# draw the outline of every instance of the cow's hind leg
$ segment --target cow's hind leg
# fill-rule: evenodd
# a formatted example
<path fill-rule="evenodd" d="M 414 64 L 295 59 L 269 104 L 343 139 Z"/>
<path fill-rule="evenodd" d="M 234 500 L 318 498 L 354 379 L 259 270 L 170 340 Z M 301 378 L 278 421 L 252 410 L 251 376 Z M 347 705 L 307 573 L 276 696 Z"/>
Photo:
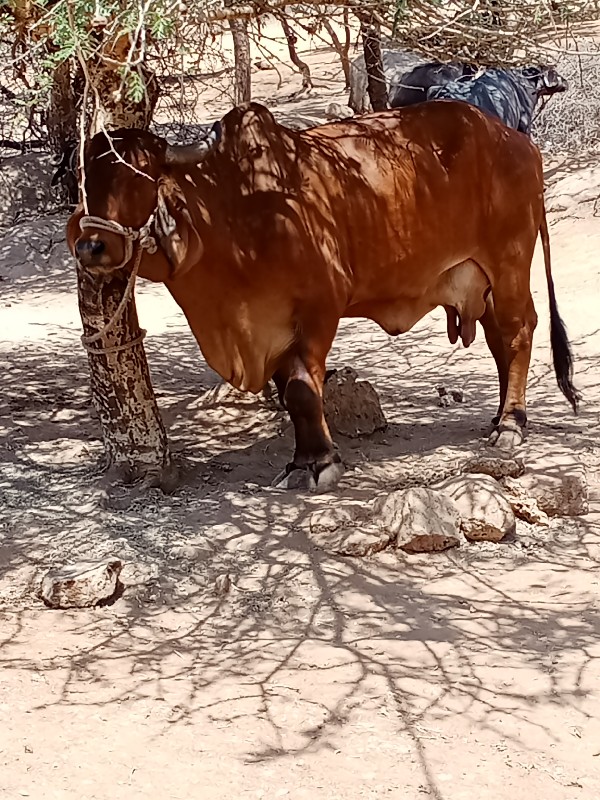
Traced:
<path fill-rule="evenodd" d="M 277 372 L 273 376 L 273 381 L 276 387 L 279 401 L 282 407 L 285 407 L 285 403 L 284 398 L 287 381 L 287 376 L 285 373 Z"/>
<path fill-rule="evenodd" d="M 527 420 L 526 411 L 526 390 L 533 336 L 537 323 L 537 318 L 529 286 L 529 270 L 523 269 L 516 273 L 514 269 L 502 271 L 500 280 L 493 287 L 493 311 L 497 327 L 495 332 L 489 316 L 486 338 L 498 365 L 502 397 L 503 387 L 503 375 L 506 374 L 506 385 L 504 401 L 500 410 L 497 427 L 490 437 L 489 444 L 509 451 L 522 442 L 524 429 Z M 500 341 L 504 348 L 504 364 L 500 357 Z"/>
<path fill-rule="evenodd" d="M 480 321 L 484 331 L 486 341 L 496 364 L 498 373 L 500 398 L 497 415 L 492 420 L 492 425 L 497 428 L 505 405 L 508 383 L 508 368 L 504 341 L 495 315 L 492 295 L 489 293 L 486 299 L 486 306 L 484 314 Z"/>
<path fill-rule="evenodd" d="M 324 417 L 322 397 L 325 368 L 325 360 L 307 355 L 294 355 L 288 357 L 277 369 L 277 388 L 285 386 L 283 393 L 283 403 L 289 414 L 295 429 L 295 451 L 293 460 L 275 480 L 272 484 L 279 488 L 293 488 L 326 490 L 337 483 L 344 470 L 341 460 L 334 446 Z"/>

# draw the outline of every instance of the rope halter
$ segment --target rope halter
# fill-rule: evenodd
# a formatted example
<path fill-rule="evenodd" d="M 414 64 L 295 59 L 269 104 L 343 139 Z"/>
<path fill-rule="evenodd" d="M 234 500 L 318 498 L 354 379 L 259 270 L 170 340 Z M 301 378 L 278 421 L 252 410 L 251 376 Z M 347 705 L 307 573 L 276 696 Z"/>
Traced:
<path fill-rule="evenodd" d="M 112 268 L 116 271 L 130 262 L 133 256 L 134 242 L 140 242 L 124 294 L 113 316 L 105 326 L 94 334 L 81 336 L 81 340 L 86 350 L 91 354 L 100 355 L 121 352 L 141 343 L 146 335 L 146 331 L 142 329 L 136 337 L 128 342 L 108 347 L 95 347 L 91 346 L 105 337 L 116 325 L 125 311 L 126 306 L 133 294 L 138 271 L 144 250 L 151 254 L 157 253 L 157 242 L 151 231 L 156 215 L 156 210 L 151 213 L 145 224 L 138 229 L 124 226 L 115 221 L 91 215 L 83 215 L 79 222 L 80 229 L 93 228 L 122 236 L 124 240 L 124 257 L 121 263 Z"/>
<path fill-rule="evenodd" d="M 145 224 L 138 229 L 124 226 L 115 221 L 91 215 L 83 215 L 79 222 L 79 226 L 82 231 L 89 227 L 123 236 L 124 242 L 124 257 L 121 263 L 115 266 L 115 270 L 123 267 L 132 259 L 134 242 L 139 241 L 140 251 L 146 250 L 150 255 L 157 252 L 157 243 L 152 231 L 156 214 L 156 210 L 151 213 Z"/>

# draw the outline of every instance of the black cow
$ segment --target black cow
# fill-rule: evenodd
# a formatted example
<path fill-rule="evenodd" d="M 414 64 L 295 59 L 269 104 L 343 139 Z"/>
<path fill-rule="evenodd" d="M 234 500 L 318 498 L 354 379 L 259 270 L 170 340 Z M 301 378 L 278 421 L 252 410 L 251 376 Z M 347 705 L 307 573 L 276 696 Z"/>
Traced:
<path fill-rule="evenodd" d="M 530 135 L 535 107 L 540 97 L 565 91 L 568 87 L 567 83 L 553 68 L 535 67 L 527 67 L 513 70 L 489 69 L 472 76 L 447 82 L 443 85 L 433 86 L 427 91 L 427 100 L 442 99 L 451 99 L 467 102 L 500 119 L 508 126 Z"/>
<path fill-rule="evenodd" d="M 453 62 L 445 64 L 438 62 L 430 62 L 419 65 L 400 77 L 395 86 L 390 86 L 390 96 L 389 100 L 391 108 L 404 107 L 423 102 L 427 99 L 427 92 L 432 87 L 439 87 L 464 78 L 472 76 L 476 73 L 476 68 L 468 64 Z"/>

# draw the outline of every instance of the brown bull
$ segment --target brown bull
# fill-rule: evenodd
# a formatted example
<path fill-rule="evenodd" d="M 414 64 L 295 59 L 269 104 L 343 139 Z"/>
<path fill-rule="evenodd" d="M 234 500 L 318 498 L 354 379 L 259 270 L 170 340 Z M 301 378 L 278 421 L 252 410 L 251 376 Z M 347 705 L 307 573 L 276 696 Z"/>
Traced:
<path fill-rule="evenodd" d="M 88 215 L 79 207 L 68 223 L 68 241 L 82 268 L 102 272 L 139 267 L 141 277 L 164 282 L 185 314 L 209 365 L 235 387 L 257 393 L 272 376 L 295 427 L 296 453 L 276 485 L 331 486 L 343 471 L 323 416 L 322 395 L 326 359 L 341 317 L 367 317 L 393 335 L 405 332 L 438 305 L 447 309 L 449 339 L 470 346 L 479 320 L 499 371 L 500 403 L 493 440 L 505 449 L 520 442 L 526 420 L 525 393 L 536 315 L 530 290 L 530 269 L 537 236 L 541 232 L 550 301 L 550 318 L 554 365 L 559 386 L 576 411 L 578 397 L 572 383 L 572 355 L 554 295 L 543 195 L 541 154 L 528 138 L 464 103 L 437 101 L 332 124 L 297 133 L 278 124 L 267 109 L 255 103 L 232 109 L 197 146 L 174 147 L 150 133 L 126 129 L 94 137 L 87 150 L 85 163 Z"/>

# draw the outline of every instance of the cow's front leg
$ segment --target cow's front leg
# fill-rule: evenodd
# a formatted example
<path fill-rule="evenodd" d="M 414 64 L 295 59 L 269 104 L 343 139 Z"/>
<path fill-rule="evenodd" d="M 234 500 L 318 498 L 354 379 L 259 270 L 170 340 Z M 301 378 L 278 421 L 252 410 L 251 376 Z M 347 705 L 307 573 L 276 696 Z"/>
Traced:
<path fill-rule="evenodd" d="M 335 485 L 343 473 L 344 467 L 332 441 L 324 416 L 322 397 L 325 370 L 323 365 L 313 362 L 308 358 L 293 356 L 277 370 L 276 381 L 280 394 L 294 426 L 295 436 L 295 451 L 293 461 L 287 465 L 284 471 L 278 475 L 272 485 L 278 488 L 316 489 L 326 491 Z"/>

